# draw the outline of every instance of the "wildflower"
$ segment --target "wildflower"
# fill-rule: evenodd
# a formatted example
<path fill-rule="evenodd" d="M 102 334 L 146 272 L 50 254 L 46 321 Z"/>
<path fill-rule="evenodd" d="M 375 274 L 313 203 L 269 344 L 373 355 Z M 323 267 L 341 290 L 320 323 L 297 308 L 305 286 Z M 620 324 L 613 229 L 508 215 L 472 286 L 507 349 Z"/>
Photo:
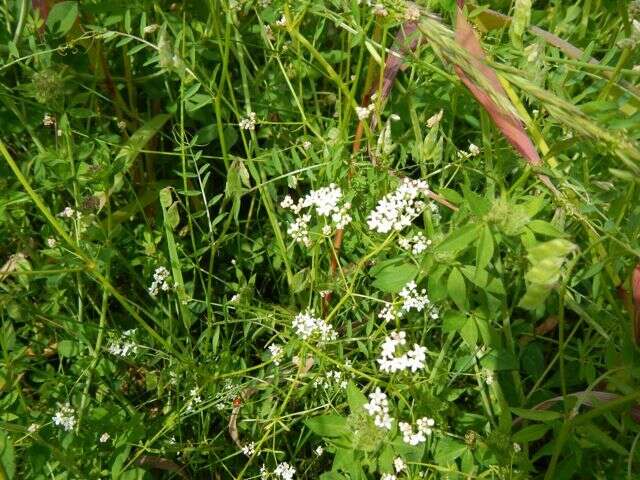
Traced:
<path fill-rule="evenodd" d="M 145 26 L 143 30 L 143 36 L 146 35 L 154 33 L 159 27 L 159 25 L 157 24 L 150 24 L 152 25 Z"/>
<path fill-rule="evenodd" d="M 400 317 L 398 310 L 394 305 L 390 303 L 386 303 L 385 305 L 379 313 L 378 318 L 382 319 L 386 322 L 395 320 Z"/>
<path fill-rule="evenodd" d="M 120 120 L 117 124 L 118 130 L 119 128 L 122 132 L 123 131 L 126 129 L 127 125 L 126 121 L 122 120 Z"/>
<path fill-rule="evenodd" d="M 377 16 L 381 16 L 384 17 L 388 16 L 388 11 L 383 4 L 379 3 L 378 3 L 373 6 L 373 14 Z"/>
<path fill-rule="evenodd" d="M 421 14 L 418 6 L 412 3 L 408 3 L 405 8 L 404 17 L 406 21 L 418 21 L 420 18 Z"/>
<path fill-rule="evenodd" d="M 49 248 L 55 248 L 57 245 L 57 240 L 54 238 L 51 237 L 46 240 L 46 243 Z"/>
<path fill-rule="evenodd" d="M 314 317 L 312 313 L 308 311 L 297 314 L 294 319 L 292 325 L 297 335 L 304 340 L 307 340 L 315 336 L 319 336 L 322 342 L 333 340 L 337 339 L 337 333 L 330 324 L 325 321 L 325 320 Z"/>
<path fill-rule="evenodd" d="M 331 370 L 326 373 L 324 378 L 320 377 L 315 379 L 313 384 L 315 388 L 321 387 L 327 389 L 336 386 L 344 390 L 346 389 L 348 384 L 347 380 L 343 378 L 342 372 L 335 370 Z"/>
<path fill-rule="evenodd" d="M 154 280 L 148 290 L 151 296 L 155 296 L 158 295 L 159 291 L 167 291 L 171 288 L 169 283 L 166 281 L 169 276 L 169 271 L 165 267 L 161 266 L 156 269 L 153 275 Z"/>
<path fill-rule="evenodd" d="M 187 403 L 186 412 L 190 413 L 194 411 L 194 407 L 198 405 L 202 402 L 201 396 L 199 394 L 198 389 L 194 387 L 194 388 L 191 389 L 189 393 L 190 397 Z"/>
<path fill-rule="evenodd" d="M 432 242 L 426 238 L 422 232 L 418 232 L 418 233 L 410 237 L 400 238 L 398 241 L 399 246 L 403 249 L 410 252 L 414 255 L 418 255 L 425 251 Z"/>
<path fill-rule="evenodd" d="M 479 155 L 480 151 L 479 147 L 472 143 L 470 143 L 468 150 L 470 155 L 472 156 L 476 156 Z"/>
<path fill-rule="evenodd" d="M 491 386 L 494 382 L 495 378 L 493 372 L 489 370 L 485 369 L 481 372 L 481 376 L 486 384 L 486 385 Z"/>
<path fill-rule="evenodd" d="M 403 441 L 410 445 L 415 446 L 426 441 L 426 437 L 432 434 L 432 427 L 435 423 L 433 419 L 425 417 L 423 417 L 416 422 L 417 430 L 415 433 L 412 425 L 406 422 L 400 422 L 398 425 L 399 429 L 403 436 Z"/>
<path fill-rule="evenodd" d="M 80 217 L 81 213 L 77 211 L 70 207 L 65 207 L 63 211 L 59 213 L 58 214 L 59 217 L 66 218 L 71 218 L 75 216 Z"/>
<path fill-rule="evenodd" d="M 47 113 L 45 113 L 42 120 L 43 126 L 47 127 L 56 125 L 56 118 Z"/>
<path fill-rule="evenodd" d="M 306 140 L 302 143 L 302 146 L 305 151 L 306 150 L 310 149 L 312 145 L 310 141 Z"/>
<path fill-rule="evenodd" d="M 428 191 L 428 184 L 421 180 L 413 180 L 405 178 L 399 187 L 393 192 L 388 194 L 379 201 L 376 207 L 368 216 L 367 221 L 369 228 L 380 233 L 387 233 L 393 230 L 400 231 L 410 225 L 414 218 L 418 216 L 427 205 L 425 201 L 420 198 L 425 196 Z"/>
<path fill-rule="evenodd" d="M 246 117 L 242 118 L 239 123 L 239 127 L 242 129 L 251 131 L 255 130 L 256 122 L 256 113 L 254 112 L 249 112 Z"/>
<path fill-rule="evenodd" d="M 406 312 L 414 309 L 420 312 L 430 303 L 430 301 L 426 293 L 426 289 L 418 290 L 415 281 L 409 281 L 398 294 L 403 300 L 402 310 Z"/>
<path fill-rule="evenodd" d="M 110 438 L 110 437 L 109 433 L 105 432 L 99 438 L 100 443 L 106 443 Z"/>
<path fill-rule="evenodd" d="M 282 480 L 293 480 L 296 471 L 295 468 L 286 462 L 281 462 L 283 463 L 278 464 L 273 472 L 273 475 Z"/>
<path fill-rule="evenodd" d="M 316 456 L 321 456 L 324 452 L 324 450 L 322 446 L 318 446 L 314 451 L 314 452 Z"/>
<path fill-rule="evenodd" d="M 367 119 L 375 109 L 375 105 L 376 104 L 372 103 L 365 107 L 356 106 L 355 110 L 357 116 L 360 121 L 363 121 Z"/>
<path fill-rule="evenodd" d="M 427 126 L 428 128 L 432 128 L 439 123 L 443 116 L 443 110 L 440 110 L 439 112 L 430 117 L 427 121 Z"/>
<path fill-rule="evenodd" d="M 400 473 L 405 470 L 407 466 L 403 459 L 400 457 L 396 457 L 394 460 L 394 466 L 396 473 Z"/>
<path fill-rule="evenodd" d="M 268 348 L 272 358 L 273 358 L 273 362 L 275 365 L 279 365 L 283 350 L 281 346 L 277 344 L 271 344 Z"/>
<path fill-rule="evenodd" d="M 39 425 L 35 423 L 33 423 L 27 428 L 27 432 L 30 433 L 34 433 L 39 429 Z"/>
<path fill-rule="evenodd" d="M 369 394 L 369 402 L 363 405 L 363 407 L 368 413 L 368 414 L 374 418 L 374 423 L 377 427 L 389 430 L 391 429 L 393 420 L 389 413 L 388 401 L 386 394 L 381 391 L 380 388 L 377 388 L 373 393 Z"/>
<path fill-rule="evenodd" d="M 275 37 L 273 33 L 273 31 L 270 25 L 266 25 L 263 27 L 265 36 L 269 41 L 275 41 Z"/>
<path fill-rule="evenodd" d="M 252 443 L 246 444 L 242 447 L 242 452 L 245 456 L 250 457 L 254 455 L 255 451 L 255 442 L 250 442 Z"/>
<path fill-rule="evenodd" d="M 229 303 L 235 304 L 239 303 L 240 299 L 240 294 L 237 293 L 233 295 L 229 301 Z"/>
<path fill-rule="evenodd" d="M 127 357 L 133 354 L 134 356 L 137 352 L 138 346 L 135 342 L 134 337 L 137 329 L 131 329 L 126 331 L 118 338 L 112 340 L 107 349 L 110 354 L 122 357 Z"/>
<path fill-rule="evenodd" d="M 59 405 L 59 409 L 56 413 L 52 418 L 54 424 L 62 427 L 66 431 L 71 431 L 75 426 L 77 421 L 75 415 L 75 411 L 68 402 L 64 405 Z"/>
<path fill-rule="evenodd" d="M 389 473 L 383 473 L 380 480 L 397 480 L 397 476 L 393 474 Z"/>
<path fill-rule="evenodd" d="M 396 355 L 396 348 L 406 344 L 406 332 L 393 332 L 391 335 L 386 337 L 382 345 L 382 350 L 380 356 L 377 360 L 380 365 L 380 369 L 384 372 L 391 373 L 407 370 L 415 371 L 425 368 L 426 352 L 426 347 L 415 344 L 412 349 L 399 356 Z"/>
<path fill-rule="evenodd" d="M 285 16 L 283 14 L 280 19 L 275 22 L 277 26 L 281 27 L 285 27 L 287 25 L 287 21 Z"/>

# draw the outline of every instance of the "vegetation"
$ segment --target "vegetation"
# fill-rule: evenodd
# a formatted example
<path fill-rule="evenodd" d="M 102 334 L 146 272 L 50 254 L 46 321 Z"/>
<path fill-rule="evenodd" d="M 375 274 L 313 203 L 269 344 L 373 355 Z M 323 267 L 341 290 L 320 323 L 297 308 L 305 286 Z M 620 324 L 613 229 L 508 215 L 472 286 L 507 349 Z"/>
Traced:
<path fill-rule="evenodd" d="M 600 0 L 391 1 L 321 0 L 75 1 L 3 0 L 0 9 L 0 479 L 363 479 L 629 479 L 640 478 L 640 88 L 640 2 Z"/>

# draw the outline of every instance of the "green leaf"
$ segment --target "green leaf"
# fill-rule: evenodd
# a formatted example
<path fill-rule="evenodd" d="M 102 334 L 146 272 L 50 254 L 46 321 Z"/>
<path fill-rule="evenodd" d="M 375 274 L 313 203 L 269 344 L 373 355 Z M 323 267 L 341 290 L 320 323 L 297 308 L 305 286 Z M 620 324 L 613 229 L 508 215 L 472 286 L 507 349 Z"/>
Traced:
<path fill-rule="evenodd" d="M 2 470 L 0 474 L 4 474 L 2 477 L 7 480 L 12 480 L 15 476 L 16 471 L 15 454 L 14 448 L 10 438 L 5 431 L 0 430 L 0 466 Z"/>
<path fill-rule="evenodd" d="M 477 238 L 478 232 L 480 226 L 476 224 L 469 224 L 452 232 L 438 245 L 433 250 L 438 253 L 451 252 L 457 252 L 466 248 L 471 242 Z"/>
<path fill-rule="evenodd" d="M 551 427 L 552 426 L 548 424 L 540 423 L 541 424 L 536 424 L 525 427 L 517 432 L 512 436 L 512 440 L 517 443 L 521 443 L 534 441 L 542 438 Z"/>
<path fill-rule="evenodd" d="M 54 5 L 47 18 L 46 24 L 49 30 L 58 37 L 62 37 L 71 30 L 78 16 L 78 5 L 76 1 L 64 1 Z"/>
<path fill-rule="evenodd" d="M 330 415 L 325 415 L 313 417 L 304 421 L 305 425 L 314 433 L 324 438 L 333 438 L 347 435 L 351 432 L 348 427 L 346 418 L 339 415 L 329 414 Z"/>
<path fill-rule="evenodd" d="M 79 346 L 77 342 L 72 340 L 63 340 L 58 343 L 58 353 L 63 357 L 70 358 L 76 356 L 80 352 Z"/>
<path fill-rule="evenodd" d="M 562 414 L 558 412 L 547 410 L 538 410 L 526 409 L 511 407 L 511 411 L 516 415 L 525 419 L 546 422 L 556 420 L 562 418 Z"/>
<path fill-rule="evenodd" d="M 463 443 L 448 437 L 443 437 L 438 440 L 434 456 L 436 463 L 440 465 L 445 465 L 449 464 L 462 455 L 467 450 L 467 446 Z"/>
<path fill-rule="evenodd" d="M 460 310 L 466 310 L 467 301 L 466 284 L 463 276 L 459 269 L 454 267 L 450 273 L 447 282 L 447 290 L 450 297 L 453 300 Z"/>
<path fill-rule="evenodd" d="M 172 230 L 176 229 L 180 222 L 180 217 L 178 207 L 178 202 L 173 202 L 175 203 L 171 204 L 167 210 L 167 221 Z"/>
<path fill-rule="evenodd" d="M 486 225 L 482 227 L 476 249 L 476 274 L 483 270 L 489 263 L 494 253 L 494 247 L 492 235 L 490 228 Z"/>
<path fill-rule="evenodd" d="M 418 272 L 418 268 L 412 264 L 405 263 L 400 265 L 390 265 L 383 268 L 375 275 L 375 280 L 372 285 L 377 289 L 387 293 L 397 293 L 403 288 L 405 284 L 414 279 Z"/>
<path fill-rule="evenodd" d="M 527 224 L 527 228 L 528 228 L 535 233 L 552 237 L 562 237 L 566 235 L 563 232 L 559 230 L 550 223 L 540 220 L 532 220 Z"/>
<path fill-rule="evenodd" d="M 444 315 L 442 323 L 442 328 L 445 333 L 450 333 L 459 331 L 465 324 L 468 320 L 466 316 L 460 312 L 455 311 L 451 311 Z"/>
<path fill-rule="evenodd" d="M 351 412 L 354 413 L 361 411 L 363 407 L 368 401 L 366 397 L 358 388 L 354 383 L 350 381 L 347 387 L 347 399 Z"/>
<path fill-rule="evenodd" d="M 468 346 L 472 349 L 476 346 L 478 337 L 478 329 L 474 319 L 470 316 L 460 330 L 460 334 L 463 339 Z"/>

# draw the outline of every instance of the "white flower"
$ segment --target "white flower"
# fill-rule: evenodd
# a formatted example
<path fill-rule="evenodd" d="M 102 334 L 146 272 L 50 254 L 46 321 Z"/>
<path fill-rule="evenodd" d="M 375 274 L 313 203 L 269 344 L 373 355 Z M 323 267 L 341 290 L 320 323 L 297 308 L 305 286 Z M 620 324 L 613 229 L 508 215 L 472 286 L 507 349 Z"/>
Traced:
<path fill-rule="evenodd" d="M 138 346 L 135 341 L 134 337 L 137 329 L 131 329 L 124 332 L 117 338 L 112 339 L 107 349 L 108 352 L 115 356 L 126 357 L 137 354 Z"/>
<path fill-rule="evenodd" d="M 46 243 L 49 248 L 55 248 L 57 245 L 57 240 L 54 238 L 51 237 L 46 240 Z"/>
<path fill-rule="evenodd" d="M 396 473 L 400 473 L 405 470 L 407 466 L 403 459 L 400 457 L 396 457 L 394 460 L 394 466 Z"/>
<path fill-rule="evenodd" d="M 472 143 L 470 143 L 468 150 L 470 155 L 472 156 L 476 156 L 480 154 L 480 150 L 479 147 Z"/>
<path fill-rule="evenodd" d="M 273 363 L 276 365 L 279 365 L 283 350 L 281 346 L 277 344 L 272 344 L 268 346 L 268 349 L 273 359 Z"/>
<path fill-rule="evenodd" d="M 126 121 L 122 120 L 120 120 L 119 122 L 118 120 L 117 126 L 120 130 L 124 131 L 126 129 L 127 125 Z"/>
<path fill-rule="evenodd" d="M 517 443 L 513 443 L 513 449 L 515 453 L 519 453 L 521 450 L 521 446 Z"/>
<path fill-rule="evenodd" d="M 275 22 L 277 26 L 281 27 L 285 27 L 287 25 L 287 21 L 285 16 L 283 14 L 280 19 Z"/>
<path fill-rule="evenodd" d="M 148 290 L 151 296 L 155 296 L 158 295 L 159 291 L 167 291 L 171 288 L 169 283 L 167 279 L 170 275 L 168 270 L 162 266 L 155 269 L 153 276 L 153 281 L 151 285 Z"/>
<path fill-rule="evenodd" d="M 427 121 L 427 126 L 428 128 L 432 128 L 439 123 L 443 116 L 443 110 L 440 110 L 439 112 L 430 117 Z"/>
<path fill-rule="evenodd" d="M 99 438 L 100 443 L 106 443 L 110 438 L 110 437 L 109 433 L 105 432 Z"/>
<path fill-rule="evenodd" d="M 28 433 L 34 433 L 39 429 L 39 425 L 35 423 L 33 423 L 27 428 Z"/>
<path fill-rule="evenodd" d="M 481 372 L 481 377 L 483 377 L 485 382 L 488 386 L 491 386 L 494 382 L 495 378 L 493 372 L 489 370 L 485 369 Z"/>
<path fill-rule="evenodd" d="M 75 411 L 68 402 L 64 405 L 60 405 L 59 409 L 56 413 L 52 418 L 53 423 L 58 426 L 60 426 L 66 431 L 71 431 L 75 426 L 77 421 L 75 417 Z"/>
<path fill-rule="evenodd" d="M 397 476 L 391 473 L 385 473 L 381 476 L 380 480 L 397 480 Z"/>
<path fill-rule="evenodd" d="M 198 388 L 195 387 L 191 389 L 189 393 L 190 397 L 187 402 L 186 413 L 190 413 L 194 411 L 194 407 L 198 405 L 202 402 L 201 396 L 199 394 Z"/>
<path fill-rule="evenodd" d="M 283 209 L 287 209 L 292 207 L 294 206 L 294 202 L 291 196 L 287 194 L 281 202 L 280 205 Z"/>
<path fill-rule="evenodd" d="M 44 127 L 52 126 L 56 124 L 56 118 L 47 113 L 45 113 L 42 122 Z"/>
<path fill-rule="evenodd" d="M 159 25 L 157 24 L 152 24 L 145 27 L 144 27 L 143 31 L 143 35 L 151 34 L 155 32 L 159 27 Z"/>
<path fill-rule="evenodd" d="M 426 293 L 426 288 L 418 291 L 416 283 L 413 281 L 409 281 L 398 294 L 403 300 L 402 311 L 407 312 L 414 309 L 420 312 L 428 305 L 431 303 Z"/>
<path fill-rule="evenodd" d="M 233 295 L 229 301 L 229 303 L 235 304 L 239 303 L 241 297 L 240 294 L 237 293 Z"/>
<path fill-rule="evenodd" d="M 325 377 L 319 377 L 314 380 L 313 386 L 317 388 L 320 387 L 327 389 L 337 387 L 343 390 L 347 388 L 348 381 L 344 378 L 342 372 L 336 370 L 332 370 L 325 373 Z"/>
<path fill-rule="evenodd" d="M 270 25 L 266 25 L 263 27 L 264 29 L 265 36 L 268 40 L 273 41 L 275 40 L 275 35 L 274 37 L 273 31 Z"/>
<path fill-rule="evenodd" d="M 421 180 L 413 180 L 405 178 L 398 188 L 393 192 L 388 194 L 379 201 L 376 207 L 368 216 L 367 221 L 369 228 L 379 233 L 387 233 L 393 230 L 400 231 L 409 226 L 416 217 L 427 207 L 427 203 L 422 199 L 428 193 L 428 184 Z"/>
<path fill-rule="evenodd" d="M 398 243 L 401 248 L 412 253 L 414 255 L 418 255 L 425 251 L 432 242 L 432 241 L 427 239 L 421 231 L 412 236 L 398 239 Z"/>
<path fill-rule="evenodd" d="M 412 3 L 408 3 L 406 6 L 405 10 L 404 15 L 405 20 L 410 21 L 417 21 L 420 19 L 421 15 L 420 10 L 418 6 Z"/>
<path fill-rule="evenodd" d="M 67 218 L 71 218 L 75 216 L 79 219 L 81 217 L 81 213 L 77 211 L 70 207 L 65 207 L 63 211 L 59 213 L 58 214 L 59 217 Z"/>
<path fill-rule="evenodd" d="M 392 427 L 392 418 L 389 414 L 388 400 L 386 394 L 381 391 L 380 388 L 376 388 L 376 390 L 369 395 L 369 402 L 363 405 L 363 407 L 368 413 L 368 414 L 374 418 L 374 424 L 379 428 L 390 430 Z"/>
<path fill-rule="evenodd" d="M 435 422 L 432 418 L 423 417 L 417 421 L 417 431 L 414 433 L 412 425 L 405 422 L 400 422 L 398 425 L 399 429 L 403 436 L 403 441 L 410 445 L 415 446 L 426 441 L 426 436 L 432 435 L 432 428 Z"/>
<path fill-rule="evenodd" d="M 305 140 L 302 144 L 303 149 L 306 150 L 310 149 L 312 145 L 311 141 Z"/>
<path fill-rule="evenodd" d="M 241 129 L 253 131 L 255 129 L 256 123 L 256 113 L 254 112 L 249 112 L 246 117 L 242 118 L 239 123 L 239 126 Z"/>
<path fill-rule="evenodd" d="M 382 319 L 386 322 L 395 320 L 400 317 L 400 313 L 396 307 L 391 303 L 385 302 L 385 305 L 379 313 L 378 318 Z"/>
<path fill-rule="evenodd" d="M 379 3 L 378 3 L 373 6 L 373 14 L 379 16 L 383 16 L 383 17 L 388 15 L 388 11 L 383 4 Z"/>
<path fill-rule="evenodd" d="M 412 349 L 401 355 L 396 355 L 396 349 L 406 344 L 406 332 L 392 332 L 391 335 L 386 337 L 382 345 L 380 357 L 377 360 L 382 371 L 388 373 L 393 373 L 405 370 L 410 370 L 415 373 L 417 371 L 425 367 L 426 355 L 426 347 L 415 344 Z"/>
<path fill-rule="evenodd" d="M 323 454 L 324 450 L 322 446 L 318 446 L 314 451 L 314 452 L 316 455 L 317 456 L 321 456 Z"/>
<path fill-rule="evenodd" d="M 362 121 L 366 120 L 372 113 L 375 109 L 375 105 L 376 104 L 372 103 L 365 107 L 356 106 L 355 108 L 356 114 L 359 120 Z"/>
<path fill-rule="evenodd" d="M 250 457 L 254 455 L 255 451 L 255 444 L 256 443 L 252 442 L 248 444 L 247 444 L 242 447 L 242 452 L 245 456 Z"/>
<path fill-rule="evenodd" d="M 312 313 L 308 311 L 297 314 L 294 319 L 292 325 L 295 331 L 296 335 L 304 340 L 308 340 L 317 335 L 323 343 L 337 338 L 337 333 L 329 323 L 322 319 L 314 317 Z"/>
<path fill-rule="evenodd" d="M 281 462 L 283 463 L 278 464 L 276 468 L 273 472 L 273 475 L 282 480 L 292 480 L 296 472 L 295 468 L 290 465 L 286 462 Z"/>
<path fill-rule="evenodd" d="M 330 225 L 324 225 L 322 228 L 322 234 L 326 236 L 328 236 L 331 234 L 332 230 L 332 229 Z"/>

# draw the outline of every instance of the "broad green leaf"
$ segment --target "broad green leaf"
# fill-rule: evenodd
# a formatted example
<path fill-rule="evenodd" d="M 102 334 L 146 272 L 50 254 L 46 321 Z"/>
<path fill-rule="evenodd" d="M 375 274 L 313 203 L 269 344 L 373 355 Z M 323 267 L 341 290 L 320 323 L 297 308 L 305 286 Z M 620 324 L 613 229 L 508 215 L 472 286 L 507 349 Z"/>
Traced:
<path fill-rule="evenodd" d="M 447 282 L 447 290 L 450 297 L 453 300 L 460 310 L 466 310 L 467 302 L 466 284 L 463 276 L 459 269 L 454 267 L 450 273 Z"/>
<path fill-rule="evenodd" d="M 541 424 L 536 424 L 525 427 L 512 435 L 512 441 L 519 443 L 531 442 L 542 438 L 551 427 L 552 426 L 548 424 L 540 423 Z"/>
<path fill-rule="evenodd" d="M 346 418 L 339 415 L 331 414 L 327 415 L 318 416 L 305 420 L 305 425 L 313 432 L 321 437 L 332 438 L 348 435 L 350 431 L 348 427 Z"/>
<path fill-rule="evenodd" d="M 535 233 L 552 237 L 562 237 L 566 235 L 563 232 L 559 230 L 550 223 L 540 220 L 531 220 L 526 226 Z"/>
<path fill-rule="evenodd" d="M 368 401 L 366 397 L 358 388 L 353 382 L 349 382 L 347 388 L 347 399 L 351 412 L 354 413 L 361 411 L 363 407 Z"/>
<path fill-rule="evenodd" d="M 476 249 L 476 274 L 484 269 L 489 264 L 494 252 L 494 247 L 492 235 L 490 228 L 486 225 L 482 227 Z"/>
<path fill-rule="evenodd" d="M 63 357 L 69 358 L 78 355 L 80 350 L 79 346 L 77 342 L 72 340 L 63 340 L 58 343 L 58 353 Z"/>
<path fill-rule="evenodd" d="M 467 446 L 463 443 L 449 437 L 444 436 L 439 438 L 436 447 L 434 457 L 437 464 L 444 465 L 449 464 L 462 455 L 467 450 Z"/>
<path fill-rule="evenodd" d="M 464 249 L 477 238 L 480 226 L 476 224 L 469 224 L 452 232 L 438 245 L 434 249 L 435 252 L 456 252 Z"/>
<path fill-rule="evenodd" d="M 549 410 L 536 410 L 511 407 L 511 412 L 516 415 L 522 418 L 530 420 L 541 421 L 546 422 L 556 420 L 563 417 L 561 413 Z"/>
<path fill-rule="evenodd" d="M 377 289 L 387 293 L 398 293 L 405 285 L 405 284 L 414 279 L 418 272 L 418 268 L 412 264 L 404 263 L 406 264 L 394 265 L 390 265 L 383 268 L 375 275 L 375 281 L 371 284 Z"/>
<path fill-rule="evenodd" d="M 46 24 L 49 30 L 54 33 L 58 37 L 62 37 L 70 31 L 74 24 L 78 16 L 78 5 L 76 1 L 64 1 L 54 5 L 47 18 Z"/>
<path fill-rule="evenodd" d="M 460 334 L 465 342 L 470 348 L 474 348 L 477 344 L 478 334 L 478 330 L 475 321 L 472 317 L 469 317 L 460 330 Z"/>
<path fill-rule="evenodd" d="M 4 474 L 3 478 L 7 480 L 11 480 L 15 478 L 16 469 L 15 454 L 14 448 L 11 439 L 6 432 L 0 430 L 0 467 L 2 470 L 0 474 Z"/>

